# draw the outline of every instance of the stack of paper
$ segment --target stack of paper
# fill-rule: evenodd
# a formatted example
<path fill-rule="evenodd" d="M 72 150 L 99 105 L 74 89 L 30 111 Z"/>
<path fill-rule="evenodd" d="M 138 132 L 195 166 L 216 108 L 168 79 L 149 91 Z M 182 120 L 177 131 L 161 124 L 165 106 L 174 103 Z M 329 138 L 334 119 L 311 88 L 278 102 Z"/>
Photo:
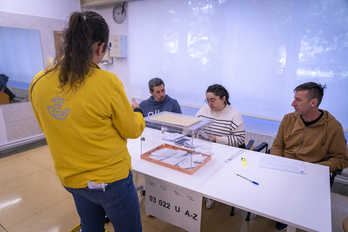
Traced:
<path fill-rule="evenodd" d="M 202 162 L 203 162 L 206 157 L 201 155 L 202 154 L 193 155 L 189 154 L 185 151 L 181 150 L 174 150 L 166 148 L 158 150 L 157 150 L 151 153 L 150 158 L 154 159 L 176 166 L 187 169 L 192 169 Z"/>
<path fill-rule="evenodd" d="M 165 113 L 149 118 L 148 120 L 158 121 L 159 122 L 166 123 L 174 125 L 178 125 L 188 127 L 202 120 L 202 118 L 191 117 L 169 113 Z"/>
<path fill-rule="evenodd" d="M 206 157 L 202 156 L 201 154 L 197 154 L 197 155 L 188 156 L 183 160 L 175 165 L 178 166 L 182 168 L 188 169 L 192 169 L 196 167 L 198 165 L 205 160 Z"/>
<path fill-rule="evenodd" d="M 201 140 L 195 139 L 193 140 L 193 144 L 191 140 L 187 141 L 184 141 L 184 145 L 189 148 L 197 148 L 202 146 L 208 143 L 206 142 Z"/>
<path fill-rule="evenodd" d="M 210 146 L 209 142 L 202 140 L 198 139 L 194 139 L 193 142 L 193 144 L 191 140 L 187 141 L 184 142 L 184 146 L 188 147 L 189 148 L 194 149 L 194 151 L 210 155 L 214 155 L 212 154 L 214 153 L 210 152 Z"/>
<path fill-rule="evenodd" d="M 163 139 L 164 140 L 171 141 L 175 141 L 184 137 L 186 137 L 182 134 L 176 133 L 165 133 Z"/>
<path fill-rule="evenodd" d="M 149 157 L 154 159 L 159 160 L 161 161 L 166 159 L 172 157 L 176 158 L 184 156 L 188 153 L 187 152 L 182 150 L 176 150 L 165 148 L 164 149 L 160 149 L 153 152 L 151 154 Z"/>

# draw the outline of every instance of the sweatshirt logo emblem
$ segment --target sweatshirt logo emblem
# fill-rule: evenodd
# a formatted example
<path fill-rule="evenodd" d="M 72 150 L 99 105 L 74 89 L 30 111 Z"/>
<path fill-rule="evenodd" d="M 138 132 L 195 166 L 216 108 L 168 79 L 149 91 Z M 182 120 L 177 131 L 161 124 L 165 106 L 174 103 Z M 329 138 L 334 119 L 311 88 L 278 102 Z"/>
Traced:
<path fill-rule="evenodd" d="M 156 114 L 159 114 L 160 112 L 160 110 L 154 110 L 153 112 L 149 112 L 148 115 L 149 116 Z"/>
<path fill-rule="evenodd" d="M 58 98 L 54 98 L 52 99 L 52 103 L 54 103 L 54 106 L 47 106 L 48 112 L 49 110 L 50 115 L 56 119 L 61 120 L 65 119 L 68 116 L 69 112 L 69 108 L 62 108 L 65 103 L 65 100 L 61 98 L 60 99 L 58 95 Z"/>

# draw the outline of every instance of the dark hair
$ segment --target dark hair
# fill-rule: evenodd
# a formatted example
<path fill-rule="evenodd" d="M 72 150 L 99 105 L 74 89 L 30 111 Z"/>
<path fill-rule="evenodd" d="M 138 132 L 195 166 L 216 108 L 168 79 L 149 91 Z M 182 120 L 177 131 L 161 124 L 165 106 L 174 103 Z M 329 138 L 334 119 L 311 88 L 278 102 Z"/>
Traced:
<path fill-rule="evenodd" d="M 149 81 L 148 86 L 150 91 L 153 92 L 153 87 L 159 86 L 163 84 L 165 87 L 165 85 L 162 79 L 161 79 L 157 77 L 153 78 Z"/>
<path fill-rule="evenodd" d="M 325 84 L 324 85 L 318 84 L 314 82 L 308 82 L 297 86 L 294 90 L 294 92 L 299 91 L 303 91 L 308 90 L 307 96 L 308 100 L 317 99 L 318 101 L 317 107 L 318 105 L 318 108 L 322 100 L 322 98 L 324 94 L 324 89 L 327 88 Z"/>
<path fill-rule="evenodd" d="M 227 90 L 221 85 L 217 84 L 209 86 L 206 92 L 206 93 L 210 92 L 217 96 L 221 99 L 224 97 L 225 97 L 225 103 L 229 105 L 230 105 L 229 98 L 229 94 Z"/>
<path fill-rule="evenodd" d="M 105 52 L 109 36 L 109 29 L 107 24 L 102 16 L 95 12 L 87 11 L 82 13 L 78 12 L 73 12 L 70 16 L 69 22 L 64 30 L 63 40 L 63 44 L 55 59 L 56 64 L 53 68 L 48 70 L 48 72 L 54 70 L 58 67 L 60 67 L 59 74 L 59 81 L 62 91 L 65 84 L 69 84 L 69 90 L 77 90 L 83 83 L 86 76 L 91 74 L 91 68 L 93 68 L 93 57 L 94 59 L 93 45 L 97 43 L 99 47 L 104 41 L 105 43 L 102 51 Z"/>

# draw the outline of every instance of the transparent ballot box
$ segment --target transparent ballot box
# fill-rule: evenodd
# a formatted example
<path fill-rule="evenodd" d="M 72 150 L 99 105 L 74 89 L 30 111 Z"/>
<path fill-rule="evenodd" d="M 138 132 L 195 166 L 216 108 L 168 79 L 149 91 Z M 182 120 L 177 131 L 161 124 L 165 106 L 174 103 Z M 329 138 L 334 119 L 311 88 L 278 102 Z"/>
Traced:
<path fill-rule="evenodd" d="M 145 118 L 146 126 L 141 138 L 141 158 L 160 165 L 189 174 L 192 174 L 200 168 L 211 159 L 212 152 L 211 149 L 211 131 L 213 120 L 200 117 L 196 117 L 168 112 L 161 112 L 161 113 L 154 115 Z"/>

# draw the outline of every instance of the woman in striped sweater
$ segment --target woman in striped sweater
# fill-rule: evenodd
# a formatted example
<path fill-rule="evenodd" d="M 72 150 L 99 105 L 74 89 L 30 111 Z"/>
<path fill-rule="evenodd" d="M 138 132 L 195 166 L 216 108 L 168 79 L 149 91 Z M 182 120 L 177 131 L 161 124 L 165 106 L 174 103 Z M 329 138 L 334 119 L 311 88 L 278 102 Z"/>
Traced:
<path fill-rule="evenodd" d="M 208 105 L 200 109 L 196 114 L 197 117 L 203 117 L 214 120 L 212 128 L 212 142 L 223 144 L 236 147 L 243 146 L 245 141 L 245 131 L 244 122 L 240 113 L 230 105 L 228 91 L 221 85 L 216 84 L 208 87 L 206 94 L 206 100 L 205 100 Z"/>
<path fill-rule="evenodd" d="M 214 122 L 211 129 L 212 133 L 212 142 L 214 142 L 231 146 L 240 147 L 245 146 L 245 131 L 244 122 L 240 113 L 230 105 L 228 91 L 221 85 L 216 84 L 208 87 L 206 94 L 206 100 L 205 100 L 208 105 L 200 109 L 196 114 L 197 117 L 203 117 L 214 120 Z M 206 207 L 211 208 L 214 202 L 212 199 L 206 199 Z"/>

